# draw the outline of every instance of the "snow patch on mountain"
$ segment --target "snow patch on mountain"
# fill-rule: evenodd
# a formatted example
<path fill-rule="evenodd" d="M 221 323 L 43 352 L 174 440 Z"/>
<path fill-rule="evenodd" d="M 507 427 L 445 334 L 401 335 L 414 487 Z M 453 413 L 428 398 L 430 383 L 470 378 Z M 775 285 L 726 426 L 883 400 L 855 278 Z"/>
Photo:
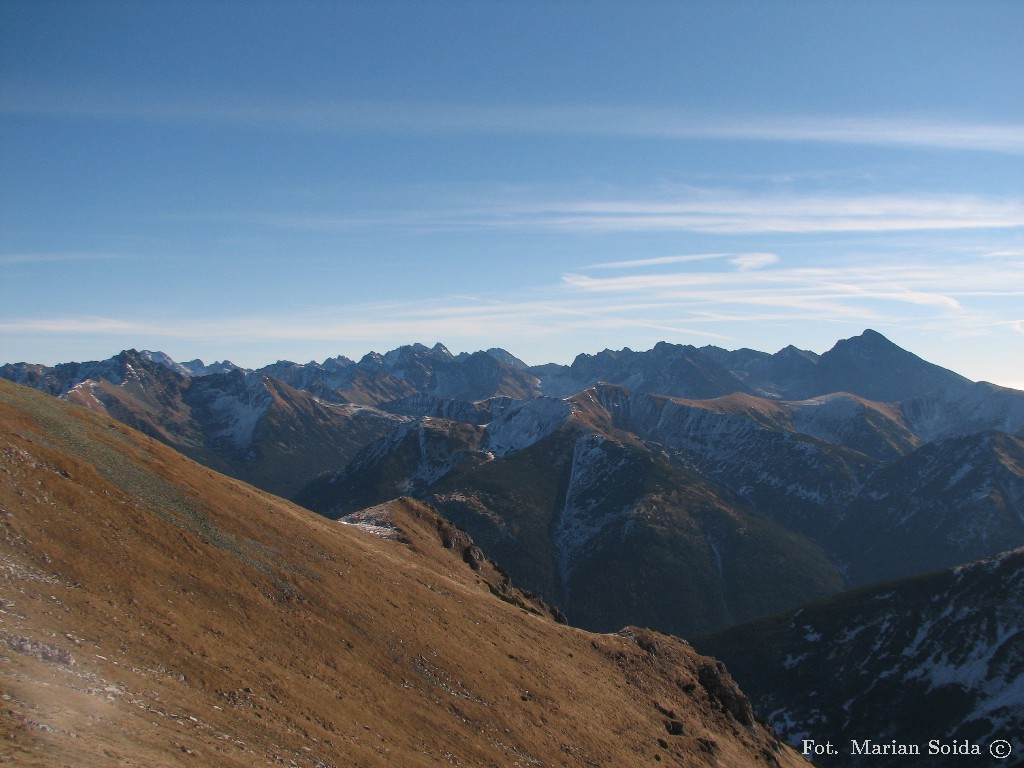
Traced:
<path fill-rule="evenodd" d="M 377 505 L 344 516 L 338 519 L 339 523 L 355 527 L 365 532 L 384 539 L 397 540 L 401 539 L 404 533 L 394 522 L 391 517 L 391 513 L 387 505 Z"/>
<path fill-rule="evenodd" d="M 199 377 L 228 372 L 240 368 L 229 361 L 220 361 L 207 365 L 201 359 L 196 359 L 180 364 L 164 352 L 158 351 L 143 350 L 138 354 L 148 361 L 173 371 L 184 377 Z"/>
<path fill-rule="evenodd" d="M 66 397 L 71 400 L 79 402 L 85 405 L 92 404 L 88 407 L 94 407 L 98 410 L 103 410 L 103 406 L 102 402 L 97 396 L 95 392 L 98 385 L 97 381 L 83 381 L 72 386 L 67 393 Z M 77 395 L 74 399 L 71 395 Z"/>
<path fill-rule="evenodd" d="M 628 465 L 627 455 L 608 450 L 611 445 L 604 437 L 592 433 L 579 436 L 575 444 L 569 481 L 563 507 L 557 521 L 554 541 L 559 574 L 566 597 L 570 595 L 569 584 L 576 562 L 596 537 L 613 527 L 628 523 L 637 505 L 633 500 L 622 507 L 609 500 L 618 488 L 612 479 Z"/>
<path fill-rule="evenodd" d="M 720 544 L 715 536 L 707 532 L 704 538 L 711 552 L 715 562 L 717 572 L 720 579 L 724 579 L 724 572 L 723 561 Z"/>
<path fill-rule="evenodd" d="M 424 492 L 443 478 L 470 455 L 485 456 L 475 450 L 480 432 L 447 420 L 423 417 L 400 424 L 361 450 L 345 468 L 325 480 L 330 485 L 352 481 L 358 484 L 363 477 L 380 477 L 381 467 L 389 467 L 385 473 L 388 479 L 382 481 L 388 498 L 394 495 L 417 495 Z"/>
<path fill-rule="evenodd" d="M 526 402 L 507 411 L 487 426 L 481 446 L 481 450 L 489 451 L 500 458 L 533 445 L 553 433 L 570 419 L 573 412 L 572 407 L 566 401 L 544 397 L 540 397 Z"/>
<path fill-rule="evenodd" d="M 937 391 L 902 403 L 901 408 L 908 423 L 915 433 L 924 441 L 929 442 L 948 437 L 956 437 L 986 430 L 995 430 L 1018 435 L 1024 434 L 1024 392 L 994 385 L 984 382 L 977 382 L 965 387 Z"/>
<path fill-rule="evenodd" d="M 178 363 L 165 353 L 159 351 L 141 350 L 140 355 L 147 360 L 153 363 L 157 364 L 174 371 L 180 375 L 188 377 L 192 375 L 192 371 L 185 366 Z"/>
<path fill-rule="evenodd" d="M 787 742 L 797 744 L 808 732 L 821 739 L 847 733 L 852 723 L 872 734 L 918 726 L 917 713 L 927 712 L 930 736 L 946 740 L 969 736 L 976 744 L 1022 732 L 1024 717 L 1024 548 L 986 560 L 907 581 L 895 582 L 804 609 L 759 627 L 752 641 L 764 643 L 763 647 L 743 643 L 744 634 L 717 648 L 713 642 L 700 649 L 720 656 Z M 822 687 L 820 670 L 828 670 L 830 685 Z M 897 762 L 878 762 L 892 768 Z"/>
<path fill-rule="evenodd" d="M 255 429 L 273 401 L 273 397 L 266 386 L 265 377 L 258 373 L 248 373 L 230 377 L 231 383 L 224 387 L 209 386 L 205 388 L 204 406 L 211 415 L 211 423 L 215 425 L 210 434 L 214 442 L 223 441 L 238 450 L 245 448 L 251 443 Z"/>
<path fill-rule="evenodd" d="M 465 450 L 450 451 L 450 447 L 444 439 L 437 439 L 428 428 L 422 427 L 414 432 L 417 441 L 419 462 L 399 485 L 399 490 L 403 493 L 416 493 L 431 486 L 440 480 L 464 459 L 467 454 Z M 429 421 L 429 417 L 423 420 Z"/>

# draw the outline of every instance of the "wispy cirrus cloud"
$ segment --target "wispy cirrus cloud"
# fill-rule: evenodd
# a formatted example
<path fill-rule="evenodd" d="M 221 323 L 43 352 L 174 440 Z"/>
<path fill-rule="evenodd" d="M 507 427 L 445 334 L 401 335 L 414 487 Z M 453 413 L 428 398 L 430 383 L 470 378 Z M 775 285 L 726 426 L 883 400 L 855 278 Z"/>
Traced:
<path fill-rule="evenodd" d="M 345 232 L 376 228 L 419 233 L 492 231 L 537 232 L 556 234 L 681 233 L 725 235 L 788 234 L 843 234 L 866 235 L 908 232 L 1024 229 L 1024 198 L 906 192 L 897 194 L 796 194 L 690 187 L 657 196 L 555 196 L 542 186 L 502 197 L 501 191 L 476 196 L 499 200 L 478 205 L 455 199 L 438 199 L 428 204 L 369 209 L 360 212 L 314 211 L 188 214 L 177 218 L 221 221 L 233 225 L 312 233 Z M 644 261 L 651 266 L 711 260 L 735 254 L 711 252 L 653 257 Z M 594 269 L 619 269 L 636 264 L 634 260 L 615 260 L 592 265 Z"/>
<path fill-rule="evenodd" d="M 378 302 L 327 307 L 295 308 L 291 311 L 276 310 L 257 315 L 229 315 L 167 319 L 132 316 L 73 315 L 0 319 L 0 337 L 10 349 L 44 350 L 50 339 L 79 339 L 75 346 L 98 349 L 97 357 L 128 346 L 158 348 L 187 342 L 190 356 L 194 356 L 196 340 L 229 353 L 236 362 L 240 350 L 285 344 L 296 356 L 315 346 L 333 356 L 340 350 L 391 348 L 417 340 L 428 342 L 442 340 L 456 349 L 478 349 L 503 344 L 521 356 L 552 345 L 550 341 L 592 335 L 605 342 L 614 333 L 639 331 L 659 337 L 685 337 L 721 341 L 731 338 L 710 327 L 687 326 L 674 322 L 670 306 L 660 307 L 646 300 L 615 302 L 568 295 L 559 289 L 533 299 L 460 296 L 399 302 Z M 256 367 L 269 361 L 259 359 L 247 363 Z M 554 358 L 533 358 L 533 362 L 547 362 Z"/>
<path fill-rule="evenodd" d="M 729 262 L 743 271 L 758 269 L 769 266 L 778 262 L 779 258 L 776 254 L 765 252 L 755 252 L 740 254 L 731 258 Z"/>
<path fill-rule="evenodd" d="M 882 260 L 867 263 L 838 265 L 829 267 L 777 267 L 778 259 L 763 259 L 759 269 L 745 269 L 741 259 L 733 259 L 734 270 L 635 274 L 600 278 L 584 274 L 565 274 L 562 281 L 574 291 L 601 296 L 646 297 L 655 302 L 671 302 L 693 315 L 691 322 L 720 322 L 727 315 L 735 319 L 764 319 L 763 311 L 770 308 L 774 319 L 803 317 L 868 317 L 886 307 L 906 306 L 926 309 L 956 321 L 971 320 L 969 306 L 981 297 L 1011 300 L 1024 296 L 1024 259 L 988 263 L 973 261 L 905 261 L 890 264 Z"/>
<path fill-rule="evenodd" d="M 658 257 L 620 263 L 620 269 L 635 273 L 613 275 L 565 274 L 558 284 L 540 287 L 529 297 L 496 294 L 486 297 L 452 295 L 443 298 L 276 310 L 264 314 L 165 319 L 110 316 L 62 316 L 0 319 L 0 335 L 126 336 L 134 340 L 215 338 L 228 341 L 408 342 L 414 339 L 478 340 L 484 344 L 510 335 L 527 340 L 569 334 L 589 329 L 644 328 L 708 338 L 730 339 L 729 323 L 823 320 L 836 321 L 896 321 L 910 316 L 964 328 L 980 323 L 1021 324 L 1020 315 L 1005 317 L 976 307 L 978 297 L 1017 301 L 1024 296 L 1024 257 L 958 262 L 903 261 L 891 264 L 883 258 L 868 262 L 820 267 L 789 266 L 774 254 L 726 254 L 718 259 L 722 268 L 709 271 L 697 261 L 672 260 L 675 270 L 648 270 L 664 264 Z"/>
<path fill-rule="evenodd" d="M 688 254 L 598 263 L 590 265 L 585 268 L 593 270 L 614 270 L 634 269 L 646 267 L 662 267 L 666 266 L 718 260 L 725 260 L 743 270 L 756 269 L 776 263 L 779 259 L 776 254 L 764 252 L 738 253 L 717 253 Z"/>
<path fill-rule="evenodd" d="M 706 253 L 702 254 L 688 254 L 659 257 L 596 263 L 587 267 L 590 269 L 629 269 L 641 267 L 658 266 L 721 259 L 731 255 L 727 253 Z"/>
<path fill-rule="evenodd" d="M 804 195 L 762 194 L 724 190 L 688 190 L 673 198 L 598 200 L 581 199 L 508 207 L 490 223 L 498 227 L 522 227 L 572 232 L 693 232 L 719 234 L 791 233 L 879 233 L 932 230 L 1003 229 L 1024 227 L 1024 200 L 964 195 Z M 485 221 L 486 212 L 481 211 L 480 218 Z"/>
<path fill-rule="evenodd" d="M 387 132 L 413 134 L 512 134 L 615 137 L 685 141 L 801 142 L 975 151 L 1024 155 L 1024 124 L 1000 122 L 961 121 L 906 115 L 793 115 L 747 114 L 721 115 L 631 104 L 485 104 L 401 101 L 315 100 L 305 101 L 289 100 L 249 102 L 226 96 L 198 99 L 169 94 L 160 97 L 103 90 L 84 84 L 68 90 L 9 83 L 0 99 L 0 113 L 79 119 L 127 121 L 171 125 L 320 133 Z"/>
<path fill-rule="evenodd" d="M 0 333 L 13 335 L 81 335 L 135 333 L 153 333 L 161 335 L 176 335 L 181 331 L 169 324 L 149 323 L 137 320 L 104 316 L 82 315 L 67 315 L 36 318 L 11 318 L 0 320 Z"/>

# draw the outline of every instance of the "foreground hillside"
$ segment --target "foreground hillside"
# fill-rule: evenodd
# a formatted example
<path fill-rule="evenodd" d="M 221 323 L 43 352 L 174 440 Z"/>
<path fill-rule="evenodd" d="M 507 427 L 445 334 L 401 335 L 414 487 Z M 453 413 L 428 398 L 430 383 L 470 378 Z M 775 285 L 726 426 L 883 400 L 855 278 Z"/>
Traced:
<path fill-rule="evenodd" d="M 752 720 L 749 705 L 721 666 L 673 638 L 642 629 L 598 636 L 555 623 L 540 604 L 513 590 L 463 535 L 422 504 L 400 499 L 342 526 L 206 469 L 122 425 L 17 385 L 0 381 L 0 687 L 0 756 L 13 765 L 249 766 L 624 765 L 798 765 L 803 761 Z"/>
<path fill-rule="evenodd" d="M 1018 765 L 1024 741 L 1024 548 L 984 560 L 941 572 L 853 591 L 783 616 L 736 627 L 718 635 L 694 640 L 696 646 L 725 660 L 759 710 L 794 745 L 805 739 L 837 745 L 837 755 L 815 757 L 823 766 L 915 766 L 1000 765 L 989 756 L 989 744 L 1006 739 L 1015 752 L 1008 764 Z M 893 743 L 917 746 L 922 754 L 857 754 L 850 742 L 868 739 L 881 746 Z M 931 741 L 960 747 L 960 752 L 928 754 Z M 968 757 L 976 746 L 982 757 Z"/>

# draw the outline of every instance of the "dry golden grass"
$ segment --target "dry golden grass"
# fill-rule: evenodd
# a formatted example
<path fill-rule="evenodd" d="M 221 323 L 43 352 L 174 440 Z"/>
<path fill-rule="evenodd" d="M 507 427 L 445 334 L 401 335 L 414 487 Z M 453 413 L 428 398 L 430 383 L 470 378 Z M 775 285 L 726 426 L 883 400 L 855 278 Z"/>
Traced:
<path fill-rule="evenodd" d="M 730 680 L 714 678 L 721 690 L 698 681 L 710 662 L 676 639 L 646 631 L 598 636 L 557 624 L 513 592 L 500 594 L 501 576 L 489 563 L 473 571 L 458 548 L 445 549 L 435 513 L 412 501 L 398 500 L 379 513 L 400 530 L 399 539 L 387 539 L 326 519 L 210 471 L 128 428 L 20 386 L 0 380 L 0 762 L 30 766 L 480 766 L 795 765 L 804 763 L 759 726 L 747 726 L 726 710 Z"/>

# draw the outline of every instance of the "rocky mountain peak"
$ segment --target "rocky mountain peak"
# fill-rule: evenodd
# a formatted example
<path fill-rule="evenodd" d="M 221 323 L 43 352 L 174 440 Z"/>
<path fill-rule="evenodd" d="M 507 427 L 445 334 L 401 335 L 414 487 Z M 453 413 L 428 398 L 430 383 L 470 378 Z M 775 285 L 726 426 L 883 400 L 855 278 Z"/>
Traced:
<path fill-rule="evenodd" d="M 951 388 L 962 388 L 970 384 L 969 380 L 953 372 L 928 362 L 895 344 L 877 332 L 870 329 L 858 336 L 840 341 L 818 360 L 804 396 L 809 397 L 840 391 L 845 391 L 880 402 L 896 402 L 937 390 Z"/>

